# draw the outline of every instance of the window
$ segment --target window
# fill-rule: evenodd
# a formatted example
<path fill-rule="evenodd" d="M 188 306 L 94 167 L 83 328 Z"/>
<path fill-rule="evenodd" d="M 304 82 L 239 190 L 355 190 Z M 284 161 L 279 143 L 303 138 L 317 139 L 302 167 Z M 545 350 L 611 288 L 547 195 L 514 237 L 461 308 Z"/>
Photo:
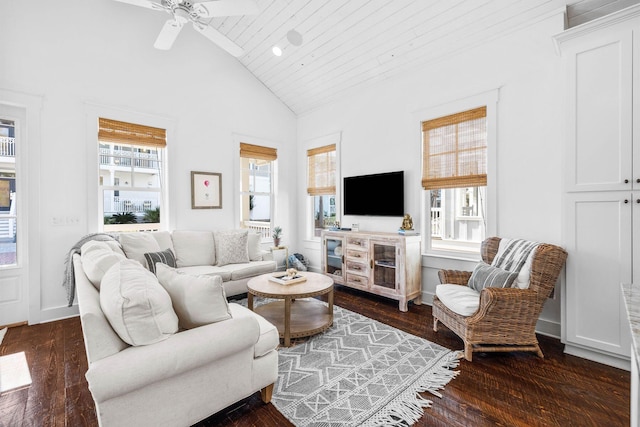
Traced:
<path fill-rule="evenodd" d="M 482 107 L 422 122 L 423 144 L 423 172 L 422 185 L 429 195 L 425 199 L 430 234 L 429 245 L 430 250 L 455 251 L 477 251 L 486 234 L 487 178 L 487 107 Z"/>
<path fill-rule="evenodd" d="M 102 118 L 99 118 L 98 138 L 99 148 L 99 187 L 104 231 L 130 231 L 155 230 L 160 228 L 161 217 L 163 172 L 166 143 L 166 131 L 163 129 Z"/>
<path fill-rule="evenodd" d="M 313 200 L 313 236 L 317 237 L 321 235 L 322 230 L 328 228 L 336 222 L 336 145 L 333 144 L 307 150 L 308 166 L 308 182 L 307 192 Z"/>
<path fill-rule="evenodd" d="M 274 164 L 277 159 L 277 149 L 244 143 L 240 143 L 240 177 L 241 181 L 240 194 L 240 227 L 253 229 L 259 232 L 264 240 L 270 239 L 270 231 L 272 227 L 274 199 Z"/>

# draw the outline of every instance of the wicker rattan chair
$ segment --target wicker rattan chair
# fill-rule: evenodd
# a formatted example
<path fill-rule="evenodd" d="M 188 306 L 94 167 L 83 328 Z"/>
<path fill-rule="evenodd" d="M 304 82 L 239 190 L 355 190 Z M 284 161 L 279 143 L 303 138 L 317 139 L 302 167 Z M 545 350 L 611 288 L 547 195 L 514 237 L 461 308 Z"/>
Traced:
<path fill-rule="evenodd" d="M 567 252 L 558 246 L 547 244 L 539 244 L 532 261 L 529 289 L 509 288 L 486 288 L 481 291 L 479 307 L 475 313 L 466 317 L 451 311 L 435 296 L 433 303 L 433 328 L 437 333 L 439 321 L 464 340 L 464 358 L 472 362 L 472 352 L 534 351 L 540 358 L 544 357 L 537 340 L 535 332 L 536 324 L 545 300 L 550 296 L 567 256 Z M 466 285 L 472 272 L 448 270 L 440 270 L 439 275 L 440 283 Z M 482 259 L 487 263 L 491 263 L 498 250 L 500 238 L 492 237 L 482 242 L 481 249 Z"/>

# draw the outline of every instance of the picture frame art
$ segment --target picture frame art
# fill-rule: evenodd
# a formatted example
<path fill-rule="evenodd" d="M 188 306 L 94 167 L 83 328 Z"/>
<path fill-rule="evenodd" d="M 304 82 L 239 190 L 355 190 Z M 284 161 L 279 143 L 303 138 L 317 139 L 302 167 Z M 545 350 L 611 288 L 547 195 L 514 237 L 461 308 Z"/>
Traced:
<path fill-rule="evenodd" d="M 222 209 L 222 194 L 221 173 L 217 173 L 196 171 L 191 171 L 191 199 L 192 209 Z"/>

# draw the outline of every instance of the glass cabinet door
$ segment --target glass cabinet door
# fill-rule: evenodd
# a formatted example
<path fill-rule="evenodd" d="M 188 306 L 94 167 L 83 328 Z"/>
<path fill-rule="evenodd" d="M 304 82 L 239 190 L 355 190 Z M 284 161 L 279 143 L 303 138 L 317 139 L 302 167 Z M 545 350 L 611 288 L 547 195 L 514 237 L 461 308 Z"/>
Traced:
<path fill-rule="evenodd" d="M 397 285 L 396 274 L 397 269 L 396 268 L 397 261 L 396 252 L 396 246 L 391 244 L 381 243 L 373 241 L 372 242 L 371 252 L 373 257 L 372 262 L 373 273 L 372 274 L 372 285 L 395 290 Z"/>
<path fill-rule="evenodd" d="M 343 240 L 339 238 L 326 237 L 325 242 L 324 255 L 325 259 L 325 274 L 331 274 L 335 282 L 342 284 L 344 275 L 343 262 Z"/>

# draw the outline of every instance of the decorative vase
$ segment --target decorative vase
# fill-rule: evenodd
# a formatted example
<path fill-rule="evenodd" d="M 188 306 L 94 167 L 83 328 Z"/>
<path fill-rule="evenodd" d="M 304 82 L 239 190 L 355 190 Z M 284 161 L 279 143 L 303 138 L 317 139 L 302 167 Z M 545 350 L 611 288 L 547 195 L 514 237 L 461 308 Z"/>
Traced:
<path fill-rule="evenodd" d="M 279 247 L 280 245 L 280 238 L 274 238 L 273 241 L 275 247 Z"/>

